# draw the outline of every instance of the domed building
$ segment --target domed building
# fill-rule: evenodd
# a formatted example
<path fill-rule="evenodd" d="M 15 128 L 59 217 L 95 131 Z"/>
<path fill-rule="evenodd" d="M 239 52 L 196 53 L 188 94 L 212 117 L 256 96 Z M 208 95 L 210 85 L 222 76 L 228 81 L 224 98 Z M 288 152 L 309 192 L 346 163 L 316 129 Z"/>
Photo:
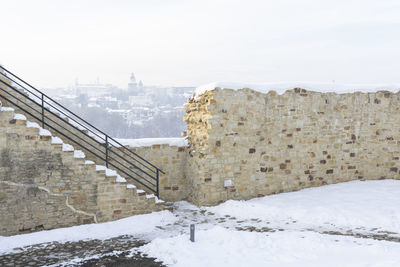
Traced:
<path fill-rule="evenodd" d="M 144 90 L 144 86 L 142 81 L 140 79 L 139 83 L 136 82 L 136 78 L 134 73 L 131 73 L 130 80 L 130 81 L 128 84 L 128 93 L 130 96 L 134 96 L 141 95 L 145 93 Z"/>
<path fill-rule="evenodd" d="M 128 89 L 129 95 L 137 95 L 138 93 L 138 85 L 136 81 L 136 79 L 134 73 L 131 73 L 130 80 L 130 82 L 128 84 Z"/>

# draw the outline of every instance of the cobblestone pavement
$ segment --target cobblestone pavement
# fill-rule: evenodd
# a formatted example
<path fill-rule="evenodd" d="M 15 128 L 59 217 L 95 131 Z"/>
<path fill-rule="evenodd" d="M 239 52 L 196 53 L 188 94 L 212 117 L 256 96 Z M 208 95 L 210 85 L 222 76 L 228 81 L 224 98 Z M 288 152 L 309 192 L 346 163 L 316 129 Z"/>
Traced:
<path fill-rule="evenodd" d="M 153 267 L 165 266 L 151 259 L 134 253 L 132 257 L 130 252 L 133 248 L 142 246 L 146 243 L 136 239 L 131 236 L 121 236 L 105 240 L 93 240 L 74 242 L 67 242 L 62 244 L 57 242 L 47 243 L 21 248 L 19 252 L 15 252 L 11 254 L 0 255 L 0 266 L 19 266 L 23 267 L 30 266 L 130 266 Z"/>
<path fill-rule="evenodd" d="M 104 240 L 90 240 L 75 242 L 58 243 L 58 242 L 45 243 L 22 248 L 16 249 L 8 254 L 0 255 L 0 266 L 103 266 L 120 266 L 159 267 L 164 265 L 154 259 L 135 253 L 135 249 L 147 243 L 141 240 L 151 240 L 156 237 L 164 237 L 175 236 L 181 234 L 189 234 L 189 225 L 193 223 L 196 224 L 196 230 L 208 229 L 216 225 L 240 231 L 261 232 L 271 232 L 291 230 L 317 232 L 321 234 L 334 235 L 341 235 L 352 236 L 358 238 L 363 238 L 396 242 L 400 242 L 400 234 L 396 233 L 381 231 L 378 229 L 365 229 L 361 228 L 351 229 L 341 229 L 333 225 L 329 228 L 324 227 L 320 227 L 313 229 L 303 227 L 293 220 L 274 225 L 267 221 L 262 221 L 256 218 L 245 220 L 238 220 L 237 218 L 227 215 L 221 217 L 209 212 L 205 209 L 200 209 L 193 206 L 184 205 L 182 206 L 176 205 L 171 209 L 178 220 L 174 223 L 156 227 L 153 232 L 151 237 L 145 238 L 146 237 L 121 236 Z"/>

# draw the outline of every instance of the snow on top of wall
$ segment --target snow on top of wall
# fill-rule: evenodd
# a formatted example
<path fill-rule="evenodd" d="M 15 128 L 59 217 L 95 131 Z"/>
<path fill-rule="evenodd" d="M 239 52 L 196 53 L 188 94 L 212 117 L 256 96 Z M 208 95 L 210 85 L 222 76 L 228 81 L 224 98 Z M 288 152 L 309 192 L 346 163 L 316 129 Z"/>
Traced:
<path fill-rule="evenodd" d="M 125 146 L 136 147 L 142 147 L 146 146 L 159 145 L 166 144 L 170 146 L 188 146 L 188 142 L 186 138 L 182 138 L 178 137 L 179 138 L 153 138 L 133 139 L 115 139 L 120 143 Z"/>
<path fill-rule="evenodd" d="M 296 88 L 302 88 L 308 90 L 325 93 L 330 92 L 338 93 L 371 92 L 375 92 L 380 90 L 384 90 L 394 92 L 398 92 L 400 89 L 400 84 L 349 84 L 329 83 L 307 82 L 287 82 L 265 83 L 248 83 L 226 82 L 215 82 L 208 84 L 197 87 L 195 91 L 194 96 L 196 98 L 207 91 L 210 91 L 216 88 L 237 90 L 245 88 L 249 88 L 262 93 L 267 93 L 272 90 L 277 92 L 278 94 L 282 94 L 289 90 Z"/>

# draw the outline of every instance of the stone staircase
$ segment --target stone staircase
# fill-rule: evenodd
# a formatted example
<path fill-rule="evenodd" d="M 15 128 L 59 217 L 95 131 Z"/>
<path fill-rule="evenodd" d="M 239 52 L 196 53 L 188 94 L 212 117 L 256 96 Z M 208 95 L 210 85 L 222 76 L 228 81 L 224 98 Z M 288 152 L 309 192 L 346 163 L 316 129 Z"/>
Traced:
<path fill-rule="evenodd" d="M 23 114 L 31 121 L 41 124 L 45 121 L 44 125 L 52 134 L 61 138 L 64 142 L 72 144 L 86 153 L 86 157 L 98 164 L 108 164 L 122 176 L 126 177 L 132 183 L 139 188 L 147 192 L 158 194 L 158 181 L 162 171 L 147 161 L 120 144 L 116 143 L 116 141 L 74 114 L 36 89 L 6 70 L 0 66 L 0 94 L 4 106 L 9 106 L 15 108 L 18 112 Z M 6 72 L 7 75 L 1 74 L 1 71 Z M 12 75 L 12 81 L 7 77 Z M 108 161 L 105 160 L 108 154 Z M 22 82 L 26 86 L 21 86 Z M 42 107 L 37 103 L 41 103 Z"/>
<path fill-rule="evenodd" d="M 148 194 L 143 190 L 139 189 L 116 172 L 87 158 L 84 152 L 77 150 L 49 131 L 42 128 L 35 122 L 28 121 L 25 115 L 16 112 L 12 107 L 0 107 L 0 114 L 0 235 L 7 235 L 30 231 L 55 228 L 85 223 L 109 221 L 139 214 L 162 210 L 165 204 L 152 194 Z"/>
<path fill-rule="evenodd" d="M 43 125 L 53 135 L 61 139 L 64 143 L 68 143 L 81 150 L 86 153 L 86 159 L 90 160 L 99 165 L 105 165 L 117 171 L 118 175 L 123 176 L 138 188 L 147 192 L 156 194 L 158 196 L 159 191 L 158 186 L 159 176 L 162 175 L 162 171 L 150 163 L 99 130 L 74 114 L 36 89 L 6 70 L 0 66 L 0 99 L 5 107 L 12 107 L 19 113 L 23 114 L 30 121 Z"/>

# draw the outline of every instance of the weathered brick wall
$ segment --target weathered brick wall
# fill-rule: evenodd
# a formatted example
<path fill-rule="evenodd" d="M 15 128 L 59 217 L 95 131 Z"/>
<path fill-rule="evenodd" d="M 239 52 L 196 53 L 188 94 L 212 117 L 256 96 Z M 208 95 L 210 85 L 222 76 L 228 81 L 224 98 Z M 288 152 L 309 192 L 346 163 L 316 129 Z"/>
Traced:
<path fill-rule="evenodd" d="M 185 146 L 172 146 L 165 144 L 157 145 L 138 147 L 128 147 L 133 151 L 142 157 L 151 162 L 164 171 L 165 174 L 160 173 L 160 183 L 159 181 L 160 198 L 166 201 L 178 201 L 187 199 L 188 195 L 188 188 L 185 170 L 187 166 L 187 162 L 188 148 Z"/>
<path fill-rule="evenodd" d="M 196 99 L 191 99 L 186 108 L 187 133 L 190 144 L 190 155 L 188 165 L 188 184 L 193 191 L 189 196 L 189 200 L 199 205 L 211 205 L 230 199 L 244 199 L 271 194 L 297 190 L 308 187 L 359 179 L 399 179 L 400 158 L 400 95 L 387 92 L 343 94 L 310 92 L 302 89 L 293 89 L 280 96 L 274 91 L 265 94 L 248 89 L 237 90 L 216 89 L 207 92 Z M 224 182 L 227 178 L 233 181 L 233 186 L 225 189 Z"/>

